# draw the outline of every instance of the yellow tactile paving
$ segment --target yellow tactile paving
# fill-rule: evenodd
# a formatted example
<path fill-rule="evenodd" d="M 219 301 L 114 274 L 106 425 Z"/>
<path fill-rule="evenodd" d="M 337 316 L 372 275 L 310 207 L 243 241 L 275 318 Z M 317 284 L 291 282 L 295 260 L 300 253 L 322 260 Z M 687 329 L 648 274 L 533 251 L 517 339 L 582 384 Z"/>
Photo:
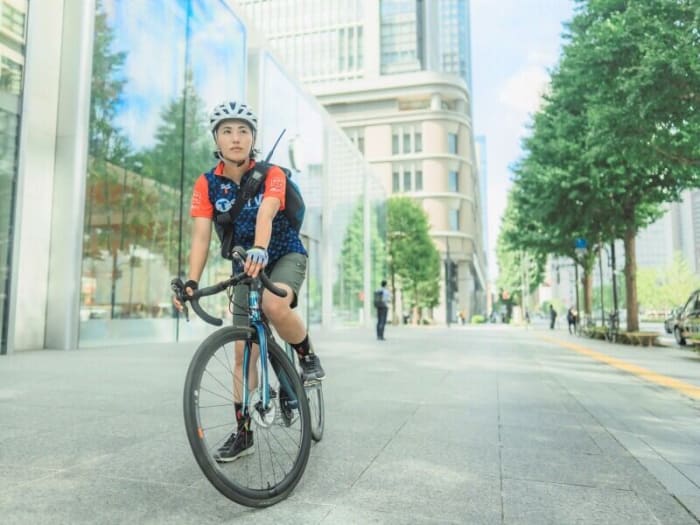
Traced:
<path fill-rule="evenodd" d="M 700 400 L 700 387 L 695 386 L 673 378 L 652 371 L 639 366 L 571 342 L 542 336 L 541 339 L 575 351 L 579 353 L 639 377 L 650 382 L 666 387 L 671 388 L 685 395 L 694 399 Z"/>

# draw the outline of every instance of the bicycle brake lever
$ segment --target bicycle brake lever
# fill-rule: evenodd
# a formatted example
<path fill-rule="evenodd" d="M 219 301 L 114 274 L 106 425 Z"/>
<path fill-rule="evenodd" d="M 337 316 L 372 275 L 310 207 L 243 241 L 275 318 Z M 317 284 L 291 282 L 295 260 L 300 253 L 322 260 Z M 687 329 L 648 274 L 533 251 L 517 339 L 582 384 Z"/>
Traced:
<path fill-rule="evenodd" d="M 189 316 L 188 309 L 186 305 L 188 298 L 184 288 L 184 284 L 180 278 L 176 278 L 171 281 L 171 289 L 175 294 L 178 300 L 182 306 L 182 311 L 184 314 L 186 321 L 189 322 Z"/>

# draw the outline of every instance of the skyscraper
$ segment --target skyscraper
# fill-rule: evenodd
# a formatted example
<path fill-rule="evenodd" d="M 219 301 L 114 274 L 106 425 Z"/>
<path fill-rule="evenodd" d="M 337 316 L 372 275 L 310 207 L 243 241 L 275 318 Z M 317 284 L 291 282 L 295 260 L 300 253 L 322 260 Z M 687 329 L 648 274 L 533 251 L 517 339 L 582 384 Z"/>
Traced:
<path fill-rule="evenodd" d="M 486 267 L 483 235 L 484 209 L 471 120 L 471 78 L 469 34 L 469 4 L 467 0 L 267 0 L 239 0 L 238 4 L 254 25 L 262 31 L 279 57 L 311 91 L 326 108 L 373 167 L 388 193 L 409 196 L 421 203 L 428 216 L 432 235 L 444 258 L 443 268 L 456 268 L 458 289 L 453 298 L 441 293 L 444 300 L 435 318 L 454 320 L 459 310 L 467 316 L 485 311 Z"/>

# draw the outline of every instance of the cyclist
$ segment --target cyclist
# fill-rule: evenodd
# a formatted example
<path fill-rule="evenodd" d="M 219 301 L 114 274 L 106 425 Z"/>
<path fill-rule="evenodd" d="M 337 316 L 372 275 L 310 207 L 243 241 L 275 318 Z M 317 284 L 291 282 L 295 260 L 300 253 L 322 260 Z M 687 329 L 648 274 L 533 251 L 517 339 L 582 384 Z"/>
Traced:
<path fill-rule="evenodd" d="M 306 274 L 307 255 L 299 236 L 281 211 L 285 205 L 286 174 L 278 167 L 274 166 L 269 169 L 257 195 L 246 202 L 235 219 L 230 246 L 239 245 L 246 249 L 248 255 L 243 268 L 247 275 L 255 277 L 263 270 L 277 286 L 287 291 L 287 297 L 281 298 L 266 290 L 262 294 L 262 310 L 279 335 L 293 347 L 298 354 L 304 380 L 323 379 L 325 373 L 309 339 L 308 332 L 301 318 L 293 309 L 297 303 L 297 296 Z M 229 211 L 241 188 L 253 172 L 256 154 L 257 117 L 248 105 L 235 101 L 227 101 L 215 106 L 209 117 L 210 129 L 216 145 L 215 155 L 220 161 L 209 173 L 202 174 L 194 184 L 190 213 L 193 220 L 188 280 L 185 284 L 188 295 L 196 289 L 207 260 L 213 223 L 217 214 Z M 237 428 L 214 456 L 218 462 L 228 462 L 254 452 L 253 437 L 249 417 L 243 417 L 241 384 L 242 380 L 243 344 L 239 344 L 235 350 L 234 381 L 234 400 Z M 244 300 L 245 286 L 239 286 L 234 292 L 234 318 L 247 315 L 247 305 Z M 175 305 L 180 311 L 183 305 L 174 298 Z M 256 371 L 253 367 L 256 360 L 251 358 L 251 372 Z M 213 181 L 214 195 L 210 196 L 210 185 Z M 255 372 L 248 377 L 258 377 Z"/>

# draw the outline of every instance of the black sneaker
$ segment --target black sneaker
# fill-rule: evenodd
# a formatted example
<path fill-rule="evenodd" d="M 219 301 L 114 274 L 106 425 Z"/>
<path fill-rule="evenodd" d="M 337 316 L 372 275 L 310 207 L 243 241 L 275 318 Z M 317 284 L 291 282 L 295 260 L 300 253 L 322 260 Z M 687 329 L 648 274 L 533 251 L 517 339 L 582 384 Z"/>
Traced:
<path fill-rule="evenodd" d="M 253 431 L 241 430 L 231 434 L 225 443 L 218 450 L 214 455 L 215 461 L 222 463 L 231 462 L 237 459 L 254 453 Z"/>
<path fill-rule="evenodd" d="M 316 354 L 312 353 L 305 355 L 299 359 L 302 370 L 302 381 L 315 380 L 322 380 L 325 376 L 325 372 L 321 365 L 320 360 Z"/>

